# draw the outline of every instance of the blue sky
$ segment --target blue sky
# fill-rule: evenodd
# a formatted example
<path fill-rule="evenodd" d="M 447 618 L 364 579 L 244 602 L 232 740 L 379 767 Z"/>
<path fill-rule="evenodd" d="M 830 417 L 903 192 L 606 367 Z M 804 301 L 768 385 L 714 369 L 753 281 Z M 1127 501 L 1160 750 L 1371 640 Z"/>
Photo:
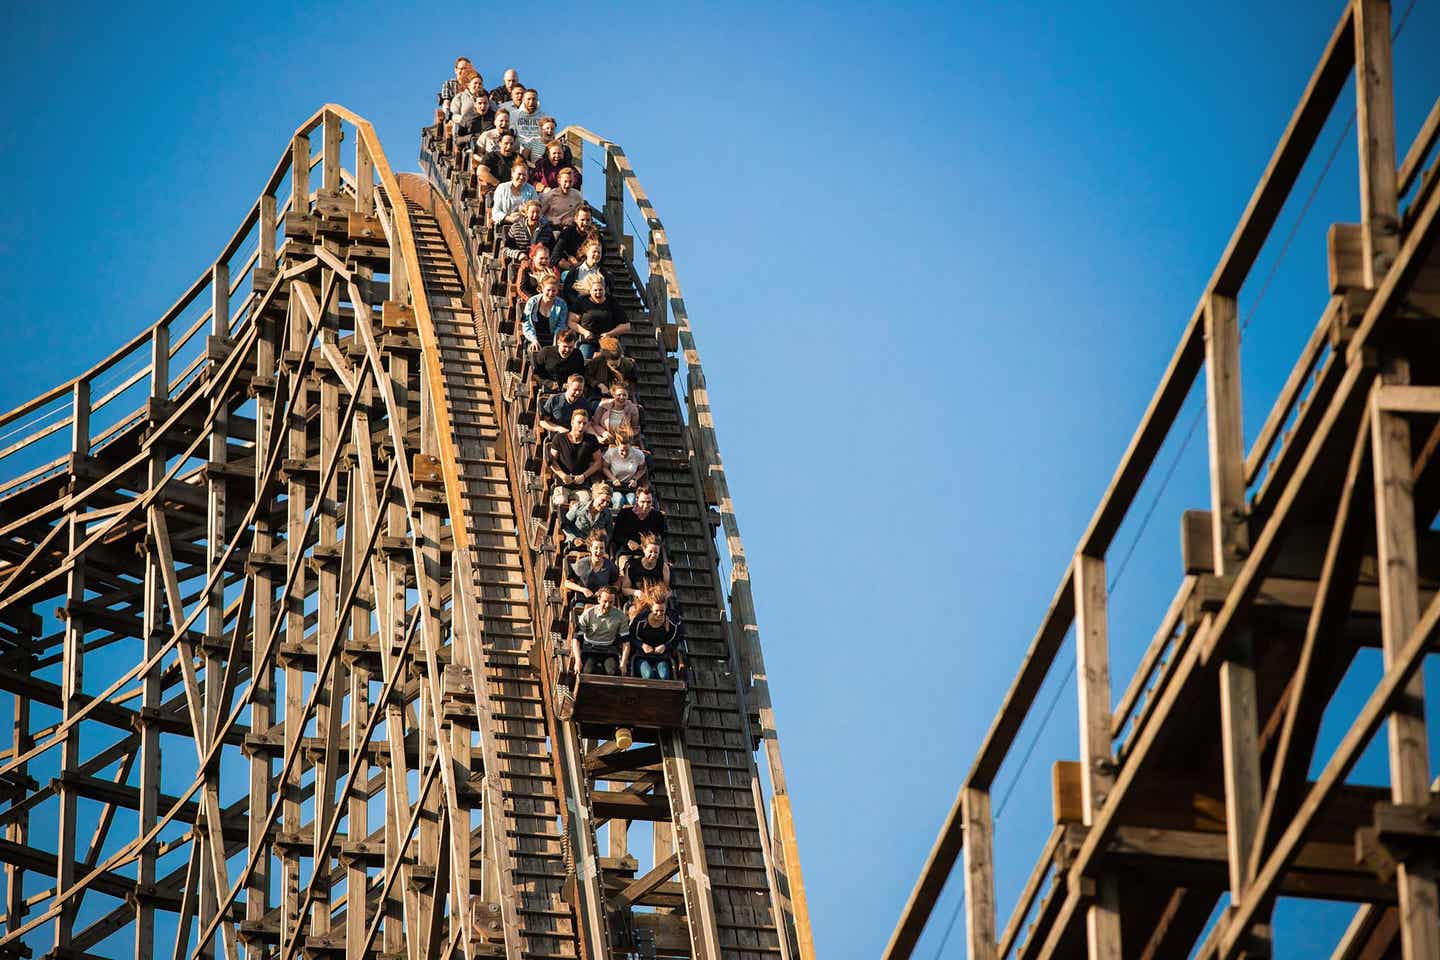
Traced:
<path fill-rule="evenodd" d="M 375 122 L 394 168 L 415 169 L 419 130 L 456 53 L 472 55 L 491 85 L 513 64 L 562 123 L 580 122 L 624 145 L 667 227 L 702 354 L 750 560 L 819 946 L 825 956 L 876 956 L 1073 547 L 1340 12 L 1341 3 L 1015 3 L 521 5 L 507 24 L 487 21 L 479 5 L 248 4 L 197 17 L 190 6 L 154 4 L 144 9 L 4 5 L 0 178 L 12 198 L 0 208 L 0 341 L 6 354 L 0 404 L 5 409 L 82 369 L 156 318 L 210 260 L 253 200 L 291 130 L 324 101 L 340 102 Z M 1255 431 L 1325 301 L 1324 227 L 1356 219 L 1354 135 L 1347 139 L 1258 307 L 1255 294 L 1280 245 L 1267 247 L 1241 305 L 1255 316 L 1244 341 L 1246 428 Z M 1206 505 L 1203 434 L 1196 434 L 1143 532 L 1112 600 L 1116 697 L 1178 582 L 1178 510 Z M 1077 754 L 1072 691 L 1054 676 L 1041 695 L 1059 704 L 1020 777 L 1011 762 L 997 784 L 1000 902 L 1011 903 L 1049 826 L 1049 761 Z M 1408 144 L 1440 79 L 1421 42 L 1440 35 L 1440 3 L 1420 2 L 1396 49 L 1400 140 Z M 1277 933 L 1284 956 L 1329 948 L 1349 913 L 1308 905 L 1282 909 Z M 1277 230 L 1283 240 L 1350 110 L 1348 94 Z M 957 891 L 949 890 L 919 955 L 935 955 Z M 1116 542 L 1126 552 L 1140 527 L 1132 520 Z M 942 955 L 963 955 L 959 927 Z"/>

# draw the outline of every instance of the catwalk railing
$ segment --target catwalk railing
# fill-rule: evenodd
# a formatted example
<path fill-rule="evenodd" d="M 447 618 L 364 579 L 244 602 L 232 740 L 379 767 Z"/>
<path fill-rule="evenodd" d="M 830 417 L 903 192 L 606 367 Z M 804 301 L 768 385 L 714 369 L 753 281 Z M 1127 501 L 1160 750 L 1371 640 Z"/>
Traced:
<path fill-rule="evenodd" d="M 1263 682 L 1259 691 L 1251 614 L 1302 512 L 1332 494 L 1349 508 L 1360 462 L 1398 476 L 1396 422 L 1434 408 L 1436 389 L 1412 387 L 1397 365 L 1416 345 L 1415 314 L 1434 313 L 1432 251 L 1440 202 L 1432 160 L 1440 127 L 1440 100 L 1398 164 L 1391 82 L 1391 17 L 1386 0 L 1356 0 L 1347 6 L 1185 329 L 1156 391 L 1064 573 L 896 926 L 885 956 L 909 957 L 961 851 L 969 957 L 1052 956 L 1085 943 L 1091 956 L 1121 956 L 1122 901 L 1113 860 L 1121 818 L 1139 783 L 1155 773 L 1162 738 L 1176 736 L 1176 705 L 1191 702 L 1204 681 L 1219 683 L 1220 721 L 1230 907 L 1207 941 L 1204 954 L 1228 957 L 1252 948 L 1320 807 L 1333 800 L 1361 749 L 1383 720 L 1424 738 L 1423 720 L 1397 712 L 1396 699 L 1417 667 L 1437 615 L 1405 600 L 1407 587 L 1382 571 L 1376 608 L 1383 614 L 1386 673 L 1317 784 L 1304 780 L 1310 745 L 1301 731 L 1316 723 L 1329 694 L 1311 704 L 1315 646 L 1347 605 L 1328 592 L 1354 588 L 1357 574 L 1336 559 L 1354 561 L 1354 543 L 1334 533 L 1308 601 L 1293 603 L 1310 618 L 1284 698 Z M 1353 72 L 1356 78 L 1362 224 L 1331 231 L 1332 300 L 1246 454 L 1241 426 L 1238 296 Z M 1203 369 L 1211 506 L 1187 534 L 1187 576 L 1119 705 L 1112 708 L 1107 627 L 1107 553 Z M 1072 627 L 1076 640 L 1081 756 L 1074 824 L 1057 826 L 1005 929 L 997 935 L 991 788 Z M 1406 956 L 1427 956 L 1435 899 L 1412 875 L 1399 891 Z M 1427 763 L 1392 737 L 1396 805 L 1428 801 Z M 1382 544 L 1390 531 L 1414 525 L 1378 478 Z M 1391 438 L 1372 455 L 1355 433 L 1364 410 Z M 1220 895 L 1217 891 L 1197 913 L 1202 925 Z M 1427 446 L 1412 471 L 1419 477 L 1432 449 Z M 1417 377 L 1433 374 L 1411 355 Z"/>

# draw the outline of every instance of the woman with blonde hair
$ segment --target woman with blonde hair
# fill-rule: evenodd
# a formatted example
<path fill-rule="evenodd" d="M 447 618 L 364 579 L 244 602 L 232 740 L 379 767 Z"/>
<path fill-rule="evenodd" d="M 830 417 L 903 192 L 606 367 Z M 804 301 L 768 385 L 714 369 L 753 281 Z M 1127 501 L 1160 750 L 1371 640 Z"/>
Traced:
<path fill-rule="evenodd" d="M 608 537 L 613 527 L 616 513 L 611 503 L 612 489 L 609 483 L 601 481 L 591 485 L 589 502 L 576 501 L 566 513 L 562 528 L 569 545 L 574 546 L 584 544 L 593 531 L 600 531 Z"/>
<path fill-rule="evenodd" d="M 565 274 L 565 296 L 568 304 L 573 308 L 588 297 L 591 283 L 597 277 L 603 282 L 601 262 L 603 254 L 603 245 L 597 237 L 584 241 L 579 250 L 579 262 Z"/>
<path fill-rule="evenodd" d="M 622 380 L 610 383 L 608 397 L 600 401 L 591 419 L 590 430 L 602 443 L 607 443 L 623 431 L 628 432 L 632 442 L 639 442 L 641 409 L 630 398 L 630 385 Z"/>
<path fill-rule="evenodd" d="M 634 674 L 643 679 L 669 680 L 675 677 L 681 639 L 680 625 L 670 614 L 669 605 L 655 593 L 647 593 L 633 606 L 629 629 L 631 648 L 631 662 Z"/>
<path fill-rule="evenodd" d="M 611 437 L 612 443 L 602 455 L 604 476 L 612 485 L 612 507 L 618 512 L 622 506 L 633 504 L 638 490 L 646 475 L 645 453 L 633 445 L 633 431 L 623 427 Z"/>

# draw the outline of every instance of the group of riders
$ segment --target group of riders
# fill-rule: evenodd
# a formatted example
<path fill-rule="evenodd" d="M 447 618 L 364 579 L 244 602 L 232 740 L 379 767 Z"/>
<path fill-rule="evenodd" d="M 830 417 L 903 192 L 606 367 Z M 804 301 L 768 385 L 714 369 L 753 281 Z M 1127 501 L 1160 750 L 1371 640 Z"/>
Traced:
<path fill-rule="evenodd" d="M 606 240 L 580 190 L 583 177 L 567 144 L 556 136 L 556 120 L 540 111 L 538 90 L 523 86 L 515 69 L 505 70 L 502 84 L 490 90 L 469 58 L 459 57 L 441 92 L 436 121 L 452 162 L 484 209 L 493 248 L 506 262 L 506 307 L 517 320 L 533 382 L 549 502 L 558 521 L 555 536 L 562 554 L 561 593 L 572 625 L 569 655 L 574 671 L 662 680 L 677 679 L 683 669 L 684 630 L 681 609 L 673 593 L 665 543 L 668 525 L 649 482 L 650 457 L 642 430 L 643 412 L 635 397 L 636 364 L 624 354 L 620 337 L 631 329 L 623 313 L 610 301 L 602 265 Z"/>

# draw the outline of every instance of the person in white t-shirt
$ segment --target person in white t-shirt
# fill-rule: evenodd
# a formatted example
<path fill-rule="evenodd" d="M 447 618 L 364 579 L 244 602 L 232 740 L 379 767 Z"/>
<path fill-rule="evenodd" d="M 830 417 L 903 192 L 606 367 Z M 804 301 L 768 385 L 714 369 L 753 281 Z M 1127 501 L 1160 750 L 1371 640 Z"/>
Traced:
<path fill-rule="evenodd" d="M 542 115 L 539 110 L 538 91 L 532 88 L 524 91 L 519 107 L 511 112 L 512 125 L 519 135 L 522 146 L 532 156 L 535 149 L 544 147 L 541 138 L 541 125 Z"/>
<path fill-rule="evenodd" d="M 614 435 L 614 441 L 603 453 L 604 473 L 612 488 L 611 502 L 613 509 L 617 511 L 624 505 L 633 505 L 636 494 L 646 474 L 645 453 L 633 445 L 633 436 L 629 429 L 622 429 Z"/>

